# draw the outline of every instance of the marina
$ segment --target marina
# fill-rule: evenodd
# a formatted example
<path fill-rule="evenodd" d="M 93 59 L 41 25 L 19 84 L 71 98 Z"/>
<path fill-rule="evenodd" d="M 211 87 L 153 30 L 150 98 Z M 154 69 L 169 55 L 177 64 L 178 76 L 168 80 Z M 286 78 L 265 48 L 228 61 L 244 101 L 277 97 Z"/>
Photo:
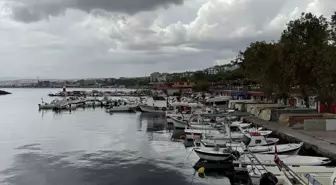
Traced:
<path fill-rule="evenodd" d="M 216 0 L 186 1 L 182 0 L 100 1 L 77 0 L 63 1 L 12 0 L 2 1 L 1 26 L 2 45 L 0 83 L 0 185 L 213 185 L 336 185 L 336 70 L 336 11 L 336 1 L 325 1 L 313 0 L 296 2 L 288 1 L 240 1 Z"/>
<path fill-rule="evenodd" d="M 292 178 L 280 171 L 276 171 L 274 167 L 287 168 L 292 170 L 290 175 L 303 181 L 298 184 L 307 184 L 310 178 L 319 179 L 323 184 L 334 177 L 334 167 L 324 167 L 325 165 L 332 166 L 334 159 L 317 151 L 313 153 L 306 152 L 306 146 L 312 144 L 304 140 L 289 140 L 284 137 L 277 138 L 282 129 L 269 126 L 273 123 L 261 122 L 259 118 L 254 117 L 250 112 L 243 112 L 222 106 L 216 106 L 216 101 L 209 105 L 191 97 L 183 97 L 183 101 L 179 98 L 166 96 L 120 97 L 114 96 L 92 97 L 84 97 L 68 96 L 62 99 L 57 98 L 53 100 L 48 99 L 50 103 L 43 102 L 37 107 L 44 120 L 45 115 L 56 114 L 61 117 L 81 114 L 90 115 L 94 112 L 103 113 L 110 117 L 125 117 L 129 120 L 128 127 L 134 124 L 135 132 L 145 131 L 148 135 L 147 142 L 143 140 L 144 143 L 155 141 L 154 135 L 163 134 L 167 139 L 159 145 L 165 148 L 171 145 L 181 147 L 179 152 L 183 153 L 183 161 L 184 167 L 194 174 L 198 174 L 201 182 L 207 184 L 214 184 L 210 179 L 218 179 L 218 174 L 223 181 L 228 178 L 230 184 L 264 185 L 263 179 L 265 174 L 276 178 L 278 183 L 271 182 L 275 185 L 279 184 L 290 185 L 297 184 Z M 274 160 L 275 156 L 279 156 L 282 166 Z M 142 120 L 147 120 L 147 128 L 143 129 Z M 263 168 L 263 172 L 254 172 L 253 168 Z M 225 98 L 226 104 L 230 104 L 230 99 Z M 325 174 L 323 178 L 316 173 Z M 123 133 L 127 138 L 130 133 Z M 232 100 L 236 104 L 240 102 L 236 100 Z M 224 101 L 220 97 L 217 101 Z M 286 131 L 287 135 L 292 133 Z M 130 150 L 121 146 L 125 150 Z M 112 146 L 112 150 L 116 149 Z"/>

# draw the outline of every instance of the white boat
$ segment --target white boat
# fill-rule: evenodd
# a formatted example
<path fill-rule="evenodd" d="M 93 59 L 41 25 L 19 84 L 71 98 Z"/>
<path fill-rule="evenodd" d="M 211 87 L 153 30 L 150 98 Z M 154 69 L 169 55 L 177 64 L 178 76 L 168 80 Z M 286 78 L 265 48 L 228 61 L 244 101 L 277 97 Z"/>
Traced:
<path fill-rule="evenodd" d="M 279 158 L 286 164 L 290 166 L 320 166 L 328 164 L 331 162 L 329 158 L 323 157 L 308 156 L 292 155 L 278 155 Z M 255 155 L 263 165 L 270 166 L 275 166 L 274 159 L 274 155 L 266 154 L 255 154 Z M 242 154 L 239 159 L 239 162 L 245 164 L 250 165 L 251 163 L 250 159 L 245 155 L 247 154 Z"/>
<path fill-rule="evenodd" d="M 215 103 L 216 104 L 220 105 L 221 104 L 228 104 L 229 100 L 233 99 L 232 98 L 232 96 L 217 96 L 215 97 L 206 99 L 206 103 L 211 104 Z"/>
<path fill-rule="evenodd" d="M 276 157 L 278 158 L 276 166 L 266 166 L 260 161 L 256 164 L 257 163 L 250 164 L 252 165 L 246 167 L 253 184 L 260 184 L 266 179 L 263 179 L 265 174 L 273 176 L 273 178 L 265 177 L 268 179 L 276 179 L 276 183 L 271 183 L 278 185 L 310 185 L 308 184 L 317 185 L 334 185 L 336 181 L 336 172 L 335 167 L 315 166 L 292 166 L 287 164 L 282 160 L 280 160 L 281 154 Z M 275 158 L 274 154 L 272 158 Z"/>
<path fill-rule="evenodd" d="M 85 102 L 86 100 L 84 99 L 72 97 L 65 97 L 67 98 L 60 99 L 56 99 L 50 102 L 51 103 L 45 103 L 42 98 L 42 104 L 38 104 L 39 109 L 70 109 L 72 110 L 76 108 L 78 106 L 74 105 L 81 102 Z"/>
<path fill-rule="evenodd" d="M 278 154 L 296 155 L 297 155 L 299 151 L 303 145 L 304 143 L 302 142 L 297 144 L 298 143 L 280 144 L 276 145 Z M 275 152 L 275 145 L 271 146 L 259 146 L 249 147 L 250 151 L 254 153 L 270 154 L 274 154 Z"/>
<path fill-rule="evenodd" d="M 280 140 L 277 138 L 264 138 L 266 137 L 259 135 L 261 134 L 254 133 L 252 134 L 247 134 L 241 139 L 244 140 L 250 140 L 248 143 L 249 148 L 250 147 L 257 146 L 263 146 L 274 145 Z M 217 146 L 222 147 L 227 146 L 236 147 L 240 147 L 241 145 L 241 141 L 239 141 L 236 143 L 228 143 L 228 140 L 216 140 L 202 139 L 201 142 L 205 147 L 213 147 L 217 145 Z M 248 138 L 245 138 L 246 137 Z"/>
<path fill-rule="evenodd" d="M 180 102 L 174 102 L 170 104 L 169 105 L 168 109 L 166 112 L 167 119 L 167 123 L 173 123 L 171 119 L 173 117 L 183 117 L 185 121 L 189 120 L 194 114 L 201 113 L 202 111 L 202 107 L 205 105 L 198 103 Z M 187 110 L 183 110 L 186 108 L 187 108 Z"/>
<path fill-rule="evenodd" d="M 243 129 L 245 129 L 251 126 L 253 124 L 251 123 L 246 123 L 235 121 L 230 124 L 232 125 L 239 126 Z"/>
<path fill-rule="evenodd" d="M 226 124 L 223 131 L 225 132 L 223 133 L 219 133 L 221 132 L 216 133 L 206 134 L 203 135 L 203 139 L 222 140 L 230 140 L 228 139 L 235 140 L 239 140 L 246 134 L 251 133 L 243 129 L 238 125 L 231 125 L 229 126 Z M 266 136 L 272 133 L 272 131 L 258 131 L 261 136 Z"/>
<path fill-rule="evenodd" d="M 295 144 L 297 143 L 292 143 L 288 144 L 280 144 L 276 145 L 278 153 L 279 154 L 293 155 L 297 155 L 297 154 L 303 145 L 303 143 Z M 275 145 L 273 146 L 257 146 L 249 147 L 249 150 L 254 153 L 267 154 L 274 154 L 275 152 L 274 147 L 275 149 Z M 228 148 L 229 147 L 236 151 L 241 152 L 239 153 L 244 153 L 245 150 L 242 148 L 245 148 L 236 144 L 228 144 L 224 147 L 222 147 L 216 146 L 222 149 Z M 209 147 L 204 147 L 207 148 Z"/>
<path fill-rule="evenodd" d="M 191 120 L 193 117 L 186 118 L 181 116 L 177 117 L 171 117 L 171 120 L 174 125 L 175 128 L 184 129 L 182 128 L 190 127 L 196 129 L 206 129 L 206 128 L 211 130 L 215 130 L 209 123 L 209 122 L 202 121 L 201 122 L 199 118 L 195 118 L 194 120 Z M 202 127 L 203 126 L 205 127 Z"/>
<path fill-rule="evenodd" d="M 317 185 L 317 182 L 322 185 L 333 185 L 333 183 L 331 183 L 334 179 L 335 171 L 335 167 L 315 166 L 314 167 L 310 166 L 289 166 L 289 168 L 299 176 L 304 181 L 308 184 Z M 265 167 L 267 171 L 272 173 L 276 176 L 282 176 L 283 172 L 279 170 L 280 169 L 276 166 L 267 166 Z M 289 164 L 284 163 L 287 165 Z"/>
<path fill-rule="evenodd" d="M 202 135 L 203 133 L 204 135 L 204 131 L 203 130 L 187 129 L 188 128 L 184 129 L 184 131 L 186 139 L 192 140 L 195 139 L 200 139 Z"/>
<path fill-rule="evenodd" d="M 160 113 L 164 114 L 166 110 L 166 108 L 164 107 L 160 107 L 154 106 L 144 105 L 140 104 L 139 107 L 142 112 L 155 113 Z"/>
<path fill-rule="evenodd" d="M 119 106 L 111 107 L 106 110 L 110 113 L 117 112 L 134 112 L 134 109 L 133 108 L 126 105 L 121 105 Z"/>
<path fill-rule="evenodd" d="M 218 129 L 214 127 L 211 125 L 204 125 L 206 124 L 202 125 L 192 124 L 188 126 L 188 127 L 192 129 L 207 130 L 216 130 Z"/>
<path fill-rule="evenodd" d="M 164 97 L 158 96 L 156 97 L 149 97 L 145 103 L 139 104 L 139 107 L 142 112 L 156 113 L 160 113 L 165 114 L 167 110 L 167 101 Z"/>
<path fill-rule="evenodd" d="M 214 147 L 216 148 L 194 148 L 194 151 L 198 156 L 201 160 L 214 161 L 226 161 L 230 159 L 232 159 L 236 157 L 232 151 L 227 149 L 222 149 L 218 148 Z"/>
<path fill-rule="evenodd" d="M 181 117 L 171 117 L 171 120 L 174 125 L 175 128 L 180 128 L 182 129 L 187 127 L 188 123 L 188 121 L 186 121 Z"/>

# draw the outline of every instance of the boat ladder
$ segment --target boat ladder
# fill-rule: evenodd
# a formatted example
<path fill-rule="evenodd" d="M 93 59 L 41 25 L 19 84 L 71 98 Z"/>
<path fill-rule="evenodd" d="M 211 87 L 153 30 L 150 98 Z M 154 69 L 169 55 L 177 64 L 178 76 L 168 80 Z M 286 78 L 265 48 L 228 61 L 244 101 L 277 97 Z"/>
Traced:
<path fill-rule="evenodd" d="M 301 177 L 296 173 L 293 170 L 280 160 L 279 164 L 278 165 L 279 168 L 288 179 L 289 180 L 294 184 L 299 185 L 309 185 L 309 183 L 308 183 Z M 316 185 L 320 185 L 318 184 L 313 184 Z M 318 183 L 317 180 L 316 182 Z"/>
<path fill-rule="evenodd" d="M 267 172 L 268 172 L 268 171 L 258 158 L 255 155 L 255 154 L 248 149 L 247 148 L 247 153 L 246 151 L 245 155 L 249 160 L 251 164 L 251 168 L 252 167 L 250 171 L 252 171 L 256 172 L 255 169 L 256 171 L 257 169 L 257 173 L 261 175 Z"/>
<path fill-rule="evenodd" d="M 315 177 L 310 174 L 305 174 L 304 177 L 306 177 L 310 183 L 312 185 L 322 185 L 319 181 L 314 178 Z"/>

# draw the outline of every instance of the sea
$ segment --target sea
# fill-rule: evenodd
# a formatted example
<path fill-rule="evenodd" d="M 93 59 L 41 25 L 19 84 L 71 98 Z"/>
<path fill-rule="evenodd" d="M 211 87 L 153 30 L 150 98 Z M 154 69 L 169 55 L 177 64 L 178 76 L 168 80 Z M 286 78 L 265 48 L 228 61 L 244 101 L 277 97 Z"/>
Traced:
<path fill-rule="evenodd" d="M 173 126 L 167 124 L 164 116 L 160 115 L 139 113 L 118 113 L 110 114 L 105 112 L 104 108 L 99 107 L 93 108 L 79 109 L 57 113 L 52 111 L 39 111 L 38 106 L 42 98 L 46 103 L 54 99 L 48 96 L 49 92 L 55 93 L 61 89 L 37 89 L 21 88 L 19 89 L 1 89 L 13 93 L 9 95 L 0 96 L 0 185 L 153 185 L 190 185 L 194 184 L 201 185 L 213 184 L 230 185 L 229 180 L 222 176 L 207 176 L 199 177 L 193 167 L 196 159 L 190 148 L 186 148 L 182 140 L 171 139 L 175 131 Z"/>

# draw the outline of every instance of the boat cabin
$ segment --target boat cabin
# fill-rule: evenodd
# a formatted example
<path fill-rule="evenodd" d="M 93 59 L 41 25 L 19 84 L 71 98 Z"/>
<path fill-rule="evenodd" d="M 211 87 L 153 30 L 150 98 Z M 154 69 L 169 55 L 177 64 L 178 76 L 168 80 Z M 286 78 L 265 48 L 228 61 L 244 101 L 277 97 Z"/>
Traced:
<path fill-rule="evenodd" d="M 204 106 L 202 104 L 196 103 L 179 102 L 175 102 L 171 104 L 170 103 L 169 111 L 172 113 L 176 113 L 180 112 L 188 114 L 189 112 L 189 114 L 196 110 L 202 110 L 200 109 Z"/>
<path fill-rule="evenodd" d="M 226 126 L 225 129 L 226 127 L 226 132 L 230 132 L 229 131 L 237 133 L 245 133 L 245 131 L 238 125 L 230 125 L 230 128 L 227 124 Z"/>
<path fill-rule="evenodd" d="M 167 107 L 167 101 L 165 97 L 159 96 L 152 96 L 154 97 L 150 97 L 146 99 L 146 103 L 145 104 L 149 106 L 158 107 Z"/>
<path fill-rule="evenodd" d="M 217 97 L 212 97 L 208 99 L 206 99 L 206 103 L 209 104 L 224 105 L 228 105 L 229 100 L 233 99 L 232 98 L 231 96 L 215 96 Z"/>
<path fill-rule="evenodd" d="M 242 142 L 247 146 L 265 146 L 275 144 L 280 140 L 277 138 L 271 138 L 267 139 L 258 132 L 253 132 L 249 134 L 245 134 L 242 139 Z"/>

